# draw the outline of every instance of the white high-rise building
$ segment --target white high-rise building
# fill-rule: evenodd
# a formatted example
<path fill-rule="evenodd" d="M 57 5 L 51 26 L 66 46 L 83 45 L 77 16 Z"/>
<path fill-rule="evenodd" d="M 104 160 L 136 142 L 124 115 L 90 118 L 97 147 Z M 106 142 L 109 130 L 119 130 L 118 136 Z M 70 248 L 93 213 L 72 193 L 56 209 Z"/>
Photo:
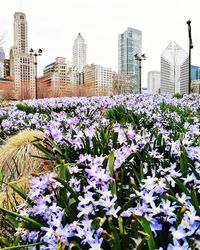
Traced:
<path fill-rule="evenodd" d="M 4 63 L 5 57 L 5 53 L 3 47 L 0 47 L 0 62 L 3 63 Z"/>
<path fill-rule="evenodd" d="M 147 92 L 150 94 L 158 94 L 160 91 L 160 71 L 150 71 L 148 72 L 147 87 Z"/>
<path fill-rule="evenodd" d="M 73 49 L 73 65 L 79 73 L 83 72 L 83 68 L 86 64 L 87 59 L 87 47 L 85 43 L 85 39 L 83 37 L 79 32 L 78 35 L 74 42 Z"/>
<path fill-rule="evenodd" d="M 139 62 L 135 59 L 134 55 L 137 54 L 141 54 L 142 52 L 142 32 L 139 30 L 132 28 L 129 27 L 124 33 L 118 35 L 118 73 L 121 74 L 126 74 L 130 76 L 131 80 L 131 84 L 127 89 L 125 92 L 130 93 L 139 93 Z"/>
<path fill-rule="evenodd" d="M 14 31 L 14 46 L 16 47 L 16 51 L 19 53 L 28 53 L 28 24 L 26 19 L 26 15 L 24 13 L 20 12 L 16 12 L 14 15 L 14 25 L 13 23 Z"/>
<path fill-rule="evenodd" d="M 0 46 L 0 78 L 4 78 L 5 76 L 4 67 L 5 53 L 2 46 L 1 48 Z"/>
<path fill-rule="evenodd" d="M 170 42 L 168 46 L 166 48 L 161 55 L 161 87 L 160 89 L 161 93 L 172 93 L 170 94 L 179 93 L 181 94 L 188 93 L 189 67 L 189 57 L 187 52 L 180 46 L 176 43 L 174 42 Z"/>
<path fill-rule="evenodd" d="M 16 12 L 14 15 L 14 46 L 11 47 L 10 52 L 10 74 L 14 81 L 15 91 L 15 99 L 24 99 L 35 98 L 36 91 L 35 86 L 35 72 L 34 57 L 28 54 L 28 25 L 25 14 L 21 12 Z"/>

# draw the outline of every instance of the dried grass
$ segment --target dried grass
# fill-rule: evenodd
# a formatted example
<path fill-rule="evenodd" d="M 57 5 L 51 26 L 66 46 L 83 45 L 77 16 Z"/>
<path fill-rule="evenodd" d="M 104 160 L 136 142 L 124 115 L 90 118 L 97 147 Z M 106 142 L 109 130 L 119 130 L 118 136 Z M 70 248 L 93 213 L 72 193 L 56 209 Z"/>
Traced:
<path fill-rule="evenodd" d="M 42 157 L 44 156 L 42 152 L 37 149 L 33 144 L 33 142 L 36 142 L 36 138 L 42 139 L 43 134 L 41 131 L 33 130 L 24 130 L 13 136 L 9 138 L 4 145 L 0 147 L 0 170 L 2 171 L 4 178 L 4 182 L 8 183 L 19 179 L 23 177 L 27 177 L 31 175 L 30 174 L 38 169 L 41 163 L 41 159 L 32 156 L 37 156 Z"/>
<path fill-rule="evenodd" d="M 42 139 L 43 134 L 41 131 L 31 130 L 26 130 L 20 132 L 17 134 L 8 138 L 4 145 L 0 146 L 0 169 L 3 175 L 3 180 L 4 184 L 0 188 L 0 206 L 16 212 L 16 206 L 24 201 L 16 192 L 9 186 L 14 184 L 19 187 L 28 192 L 29 188 L 29 180 L 31 177 L 31 175 L 40 175 L 46 173 L 47 171 L 51 171 L 51 161 L 41 159 L 33 156 L 44 157 L 43 153 L 32 144 L 37 143 L 36 138 Z M 13 241 L 13 235 L 14 231 L 6 222 L 0 213 L 0 235 L 6 237 L 9 241 Z"/>
<path fill-rule="evenodd" d="M 19 195 L 14 192 L 10 186 L 12 183 L 24 189 L 28 192 L 29 186 L 28 182 L 29 178 L 33 175 L 40 175 L 46 172 L 51 170 L 51 162 L 33 156 L 44 157 L 43 153 L 32 144 L 37 142 L 36 138 L 42 139 L 43 134 L 41 131 L 33 130 L 24 130 L 15 135 L 8 138 L 5 144 L 0 147 L 0 169 L 3 175 L 3 184 L 0 190 L 0 206 L 15 210 L 17 204 L 19 204 L 22 200 Z"/>

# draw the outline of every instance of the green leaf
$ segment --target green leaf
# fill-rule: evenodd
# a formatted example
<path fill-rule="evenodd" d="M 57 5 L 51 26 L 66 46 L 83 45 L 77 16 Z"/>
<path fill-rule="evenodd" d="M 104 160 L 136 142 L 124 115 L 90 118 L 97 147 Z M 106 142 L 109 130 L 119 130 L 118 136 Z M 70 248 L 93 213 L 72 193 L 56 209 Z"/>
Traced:
<path fill-rule="evenodd" d="M 177 218 L 175 223 L 175 227 L 179 227 L 178 226 L 181 222 L 183 218 L 185 211 L 186 213 L 187 208 L 184 206 L 182 207 L 181 207 L 179 211 L 175 214 L 178 214 L 176 216 Z"/>
<path fill-rule="evenodd" d="M 124 170 L 122 166 L 120 169 L 121 174 L 120 172 L 121 177 L 120 180 L 121 184 L 120 182 L 121 187 L 119 191 L 118 198 L 118 199 L 120 202 L 120 207 L 122 205 L 123 201 L 123 193 L 124 179 Z"/>
<path fill-rule="evenodd" d="M 73 189 L 74 188 L 70 188 L 72 187 L 64 180 L 58 177 L 54 177 L 54 179 L 61 183 L 64 187 L 65 188 L 69 191 L 73 198 L 77 201 L 78 195 Z"/>
<path fill-rule="evenodd" d="M 190 192 L 189 191 L 180 180 L 176 177 L 172 177 L 178 186 L 181 190 L 183 192 L 188 196 L 190 196 Z"/>
<path fill-rule="evenodd" d="M 141 178 L 139 174 L 138 174 L 136 169 L 133 167 L 132 169 L 134 173 L 134 175 L 140 185 L 142 179 Z"/>
<path fill-rule="evenodd" d="M 8 246 L 6 247 L 10 246 L 10 241 L 4 237 L 2 236 L 0 236 L 0 246 Z M 4 249 L 5 249 L 5 248 L 4 247 Z"/>
<path fill-rule="evenodd" d="M 68 249 L 68 250 L 72 250 L 73 248 L 76 249 L 81 250 L 81 248 L 79 244 L 77 243 L 78 242 L 72 241 L 69 246 Z"/>
<path fill-rule="evenodd" d="M 118 132 L 114 132 L 112 136 L 113 148 L 117 148 L 118 140 Z"/>
<path fill-rule="evenodd" d="M 32 144 L 41 151 L 47 156 L 48 156 L 50 160 L 51 159 L 55 160 L 55 156 L 54 152 L 53 152 L 45 147 L 45 146 L 42 145 L 37 143 Z"/>
<path fill-rule="evenodd" d="M 65 163 L 64 166 L 65 172 L 66 180 L 70 180 L 71 176 L 71 174 L 69 170 L 69 167 L 77 165 L 78 164 L 72 163 Z"/>
<path fill-rule="evenodd" d="M 121 235 L 124 235 L 124 230 L 123 223 L 123 219 L 120 215 L 118 218 L 118 225 L 120 232 Z"/>
<path fill-rule="evenodd" d="M 180 167 L 183 178 L 184 177 L 188 176 L 187 175 L 188 170 L 187 167 L 187 163 L 188 159 L 186 154 L 182 151 L 181 153 L 180 160 Z"/>
<path fill-rule="evenodd" d="M 143 164 L 144 163 L 140 162 L 140 177 L 142 181 L 144 178 Z"/>
<path fill-rule="evenodd" d="M 146 218 L 141 216 L 134 216 L 138 221 L 140 223 L 144 230 L 147 235 L 146 238 L 149 249 L 150 250 L 154 250 L 156 249 L 156 245 L 154 240 L 152 231 L 148 222 Z"/>
<path fill-rule="evenodd" d="M 91 228 L 96 230 L 100 227 L 102 227 L 102 226 L 106 220 L 106 217 L 101 218 L 103 217 L 97 217 L 92 221 L 91 226 Z"/>
<path fill-rule="evenodd" d="M 107 165 L 107 169 L 109 169 L 110 175 L 112 178 L 114 174 L 114 153 L 115 152 L 111 151 L 110 156 L 109 154 Z M 116 194 L 117 190 L 116 192 L 116 182 L 114 179 L 110 185 L 110 188 L 112 192 L 113 195 Z"/>
<path fill-rule="evenodd" d="M 93 148 L 93 154 L 94 156 L 98 154 L 98 148 L 99 150 L 98 142 L 97 138 L 93 136 L 92 138 Z"/>
<path fill-rule="evenodd" d="M 127 163 L 135 156 L 135 152 L 132 153 L 127 157 L 125 162 L 127 162 Z"/>
<path fill-rule="evenodd" d="M 14 228 L 17 228 L 18 226 L 19 221 L 15 220 L 17 219 L 12 217 L 14 216 L 7 215 L 6 214 L 5 219 L 10 226 Z"/>
<path fill-rule="evenodd" d="M 77 201 L 73 198 L 69 199 L 69 207 L 75 203 Z"/>
<path fill-rule="evenodd" d="M 21 234 L 18 234 L 14 240 L 12 246 L 18 246 L 21 239 Z"/>
<path fill-rule="evenodd" d="M 166 198 L 172 201 L 174 201 L 179 205 L 182 207 L 183 207 L 183 204 L 175 197 L 167 193 L 163 196 Z"/>
<path fill-rule="evenodd" d="M 29 222 L 38 228 L 41 228 L 43 225 L 32 219 L 28 217 L 26 217 L 14 212 L 1 207 L 0 206 L 0 211 L 4 212 L 5 213 L 14 217 L 17 217 L 22 219 L 28 222 Z"/>
<path fill-rule="evenodd" d="M 191 191 L 191 196 L 190 194 L 191 198 L 191 202 L 193 206 L 194 206 L 196 210 L 198 215 L 200 216 L 200 206 L 198 200 L 197 194 L 194 188 L 192 186 Z"/>
<path fill-rule="evenodd" d="M 140 161 L 143 161 L 141 154 L 137 151 L 135 152 L 135 156 L 137 156 Z"/>
<path fill-rule="evenodd" d="M 140 196 L 136 196 L 132 198 L 124 204 L 118 213 L 119 215 L 124 211 L 128 209 L 130 207 L 134 205 L 135 199 L 136 201 L 139 197 Z"/>
<path fill-rule="evenodd" d="M 3 174 L 1 170 L 0 171 L 0 188 L 2 186 L 3 182 Z"/>
<path fill-rule="evenodd" d="M 59 165 L 58 167 L 59 175 L 60 180 L 61 179 L 66 180 L 66 170 L 65 165 L 63 160 Z"/>
<path fill-rule="evenodd" d="M 111 232 L 112 237 L 113 235 L 114 240 L 110 242 L 112 247 L 112 249 L 119 250 L 120 250 L 120 241 L 118 232 L 115 226 L 114 226 L 113 222 L 111 218 L 108 218 L 109 227 Z"/>
<path fill-rule="evenodd" d="M 62 149 L 61 147 L 50 138 L 48 138 L 49 143 L 51 146 L 51 147 L 56 149 L 59 154 L 60 152 L 61 156 L 63 154 Z"/>
<path fill-rule="evenodd" d="M 161 146 L 162 145 L 162 141 L 163 135 L 161 133 L 157 136 L 156 140 L 156 144 L 157 146 Z"/>
<path fill-rule="evenodd" d="M 116 182 L 114 179 L 110 185 L 110 190 L 111 188 L 112 195 L 116 195 L 117 191 Z"/>
<path fill-rule="evenodd" d="M 200 180 L 200 176 L 198 172 L 197 172 L 195 168 L 192 164 L 188 163 L 188 165 L 191 169 L 194 174 L 198 180 Z"/>
<path fill-rule="evenodd" d="M 29 247 L 34 246 L 36 246 L 41 245 L 46 243 L 43 242 L 38 242 L 36 243 L 23 245 L 13 246 L 7 247 L 2 249 L 5 249 L 3 250 L 17 249 Z"/>
<path fill-rule="evenodd" d="M 11 184 L 13 183 L 9 184 L 9 185 L 14 191 L 20 195 L 20 197 L 21 197 L 25 200 L 26 200 L 28 204 L 33 205 L 33 200 L 32 202 L 30 198 L 29 198 L 25 192 L 22 187 L 19 187 L 15 184 Z"/>
<path fill-rule="evenodd" d="M 110 174 L 111 177 L 113 177 L 114 171 L 114 153 L 112 150 L 108 158 L 108 167 Z"/>
<path fill-rule="evenodd" d="M 73 209 L 68 205 L 66 203 L 65 199 L 62 199 L 64 204 L 65 204 L 65 211 L 67 216 L 70 220 L 72 222 L 75 220 L 77 220 L 77 211 L 73 211 L 75 210 Z"/>

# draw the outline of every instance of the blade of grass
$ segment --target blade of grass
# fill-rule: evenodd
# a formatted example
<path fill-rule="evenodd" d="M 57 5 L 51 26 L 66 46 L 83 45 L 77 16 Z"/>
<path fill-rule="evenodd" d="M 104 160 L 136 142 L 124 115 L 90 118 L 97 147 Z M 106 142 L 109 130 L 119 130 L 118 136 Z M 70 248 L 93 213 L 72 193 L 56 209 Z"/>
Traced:
<path fill-rule="evenodd" d="M 0 207 L 0 211 L 4 212 L 5 213 L 14 217 L 17 217 L 22 219 L 33 224 L 34 225 L 38 228 L 41 228 L 43 225 L 32 219 L 21 215 L 12 211 L 8 210 L 4 208 Z"/>

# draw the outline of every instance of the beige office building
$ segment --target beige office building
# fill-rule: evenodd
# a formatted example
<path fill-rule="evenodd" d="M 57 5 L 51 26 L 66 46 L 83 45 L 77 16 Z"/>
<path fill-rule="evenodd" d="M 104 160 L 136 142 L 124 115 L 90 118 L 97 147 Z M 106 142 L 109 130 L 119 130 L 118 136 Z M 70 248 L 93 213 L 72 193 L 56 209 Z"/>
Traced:
<path fill-rule="evenodd" d="M 28 25 L 25 14 L 21 12 L 16 12 L 14 15 L 14 44 L 10 50 L 10 74 L 14 82 L 15 95 L 15 99 L 31 99 L 36 97 L 35 80 L 35 72 L 34 57 L 28 54 Z"/>
<path fill-rule="evenodd" d="M 65 58 L 63 57 L 57 57 L 54 62 L 46 66 L 43 71 L 43 79 L 51 85 L 52 93 L 53 96 L 61 96 L 65 93 L 66 95 L 67 88 L 70 88 L 69 84 L 70 84 L 69 70 L 69 66 L 68 65 L 65 61 Z"/>
<path fill-rule="evenodd" d="M 92 65 L 87 65 L 83 68 L 84 74 L 84 83 L 88 84 L 92 84 L 94 88 L 95 95 L 108 95 L 112 94 L 112 79 L 113 73 L 111 68 L 100 66 L 102 65 L 90 64 Z"/>

